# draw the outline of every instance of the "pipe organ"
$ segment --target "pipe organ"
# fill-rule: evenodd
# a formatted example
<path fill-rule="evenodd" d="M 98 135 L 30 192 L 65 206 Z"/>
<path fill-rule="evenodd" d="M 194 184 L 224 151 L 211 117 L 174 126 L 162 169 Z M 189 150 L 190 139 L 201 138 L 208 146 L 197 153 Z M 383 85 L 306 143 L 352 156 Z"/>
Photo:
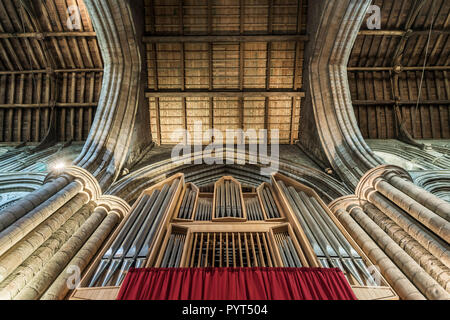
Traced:
<path fill-rule="evenodd" d="M 210 221 L 212 216 L 212 201 L 207 199 L 202 199 L 200 200 L 199 200 L 196 212 L 195 219 L 197 221 Z"/>
<path fill-rule="evenodd" d="M 263 221 L 264 219 L 263 212 L 257 197 L 250 197 L 246 199 L 245 198 L 245 203 L 247 214 L 248 220 L 251 221 Z"/>
<path fill-rule="evenodd" d="M 360 256 L 352 247 L 335 225 L 327 214 L 314 197 L 309 196 L 302 191 L 298 191 L 292 186 L 287 187 L 281 179 L 278 183 L 305 232 L 322 267 L 332 267 L 341 269 L 343 271 L 350 283 L 355 282 L 360 285 L 375 285 L 369 270 Z"/>
<path fill-rule="evenodd" d="M 192 235 L 193 240 L 187 249 L 191 252 L 186 262 L 186 266 L 191 267 L 272 267 L 274 259 L 273 255 L 268 244 L 267 234 L 263 232 L 197 232 Z"/>
<path fill-rule="evenodd" d="M 200 189 L 192 183 L 185 183 L 183 174 L 177 174 L 143 192 L 130 212 L 91 265 L 78 288 L 71 297 L 75 299 L 94 295 L 93 291 L 110 292 L 112 298 L 118 291 L 129 269 L 147 267 L 165 268 L 236 267 L 287 267 L 292 268 L 311 267 L 338 268 L 342 270 L 356 294 L 364 298 L 397 298 L 393 291 L 324 203 L 313 190 L 285 176 L 274 174 L 270 183 L 264 183 L 255 189 L 243 189 L 239 181 L 230 176 L 223 177 L 216 182 L 213 189 Z"/>
<path fill-rule="evenodd" d="M 117 236 L 104 254 L 89 284 L 89 287 L 100 286 L 116 286 L 120 285 L 130 267 L 143 267 L 146 261 L 150 246 L 153 240 L 161 220 L 165 215 L 176 190 L 180 183 L 180 179 L 175 179 L 173 182 L 165 184 L 160 188 L 153 189 L 150 194 L 144 194 L 132 211 Z"/>

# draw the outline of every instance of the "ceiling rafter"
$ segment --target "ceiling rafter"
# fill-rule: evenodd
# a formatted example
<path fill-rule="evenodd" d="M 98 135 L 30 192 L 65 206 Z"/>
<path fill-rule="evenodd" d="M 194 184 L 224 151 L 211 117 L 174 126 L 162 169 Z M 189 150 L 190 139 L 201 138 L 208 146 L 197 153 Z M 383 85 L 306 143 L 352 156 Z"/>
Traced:
<path fill-rule="evenodd" d="M 450 40 L 448 24 L 450 20 L 450 8 L 446 0 L 401 0 L 376 0 L 372 3 L 382 8 L 382 30 L 360 30 L 347 70 L 349 74 L 350 89 L 357 119 L 364 136 L 370 138 L 399 138 L 399 128 L 404 139 L 414 143 L 413 139 L 442 138 L 450 137 L 449 124 L 446 120 L 450 114 L 448 108 L 449 96 L 445 92 L 446 73 L 449 69 L 448 46 Z M 429 58 L 424 69 L 425 46 L 430 32 L 430 21 L 435 21 L 431 34 L 430 47 L 427 57 Z M 418 90 L 423 69 L 426 73 L 424 79 L 422 94 L 417 109 Z M 410 140 L 406 131 L 410 131 Z"/>
<path fill-rule="evenodd" d="M 0 68 L 1 89 L 5 94 L 5 98 L 0 101 L 0 121 L 3 125 L 0 142 L 38 142 L 51 143 L 55 138 L 57 141 L 82 140 L 87 138 L 97 103 L 104 70 L 101 55 L 93 28 L 82 0 L 54 0 L 38 1 L 22 0 L 18 1 L 4 0 L 0 4 L 0 55 L 1 59 Z M 65 26 L 66 8 L 71 5 L 78 5 L 82 16 L 82 23 L 79 30 L 70 30 Z M 58 129 L 51 129 L 57 123 Z"/>
<path fill-rule="evenodd" d="M 305 42 L 309 39 L 307 35 L 298 35 L 294 34 L 284 35 L 278 35 L 269 34 L 265 35 L 191 35 L 175 36 L 171 35 L 163 36 L 147 35 L 143 37 L 143 43 L 172 43 L 187 42 L 191 43 L 206 42 L 257 42 L 280 41 L 278 42 L 287 41 L 301 41 Z"/>
<path fill-rule="evenodd" d="M 202 91 L 194 90 L 180 91 L 168 90 L 159 90 L 157 91 L 149 90 L 145 92 L 147 97 L 165 97 L 169 98 L 198 97 L 234 97 L 238 98 L 261 97 L 305 97 L 305 92 L 301 91 L 275 90 L 265 91 L 253 91 L 223 90 Z"/>
<path fill-rule="evenodd" d="M 395 36 L 402 37 L 406 35 L 407 34 L 410 36 L 416 36 L 427 35 L 431 31 L 427 30 L 413 30 L 409 31 L 401 30 L 378 30 L 374 29 L 376 30 L 363 30 L 359 31 L 358 35 L 361 36 Z M 450 34 L 450 30 L 432 30 L 432 34 L 441 35 L 446 35 Z"/>
<path fill-rule="evenodd" d="M 96 32 L 80 31 L 74 31 L 70 32 L 32 32 L 18 33 L 14 33 L 0 32 L 0 39 L 24 38 L 30 38 L 34 39 L 43 40 L 46 38 L 61 38 L 80 37 L 84 38 L 91 37 L 96 37 Z"/>

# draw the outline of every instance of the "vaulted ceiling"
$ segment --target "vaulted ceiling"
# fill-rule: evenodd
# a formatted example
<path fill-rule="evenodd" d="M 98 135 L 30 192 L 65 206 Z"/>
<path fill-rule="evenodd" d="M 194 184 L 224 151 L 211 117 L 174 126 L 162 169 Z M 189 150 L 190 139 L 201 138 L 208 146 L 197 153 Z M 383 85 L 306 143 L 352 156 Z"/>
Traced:
<path fill-rule="evenodd" d="M 431 139 L 450 138 L 450 119 L 449 115 L 450 105 L 449 67 L 450 51 L 450 2 L 446 0 L 376 0 L 372 3 L 381 7 L 381 30 L 368 30 L 364 23 L 357 39 L 349 63 L 349 80 L 355 112 L 362 133 L 365 138 L 378 139 L 397 138 L 398 124 L 395 120 L 395 100 L 398 99 L 398 111 L 408 133 L 415 139 Z M 423 81 L 421 79 L 425 62 L 425 69 Z M 418 105 L 419 87 L 421 91 Z M 429 34 L 429 45 L 427 46 Z"/>

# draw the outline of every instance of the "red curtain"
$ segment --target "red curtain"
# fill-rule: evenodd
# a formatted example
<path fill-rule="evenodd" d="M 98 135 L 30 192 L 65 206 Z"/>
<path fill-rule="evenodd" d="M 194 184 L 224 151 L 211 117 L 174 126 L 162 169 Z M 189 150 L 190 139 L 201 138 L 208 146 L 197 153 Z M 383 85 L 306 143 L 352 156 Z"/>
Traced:
<path fill-rule="evenodd" d="M 148 269 L 130 269 L 118 295 L 118 300 L 357 300 L 343 273 L 338 269 L 310 268 L 173 268 L 169 269 L 159 268 L 152 268 Z"/>

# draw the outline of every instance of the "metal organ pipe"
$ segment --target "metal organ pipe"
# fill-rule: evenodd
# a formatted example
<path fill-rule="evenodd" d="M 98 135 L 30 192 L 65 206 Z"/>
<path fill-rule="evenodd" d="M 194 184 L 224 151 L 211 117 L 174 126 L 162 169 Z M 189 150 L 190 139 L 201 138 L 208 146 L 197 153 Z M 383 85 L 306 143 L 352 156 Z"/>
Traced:
<path fill-rule="evenodd" d="M 302 267 L 300 259 L 293 243 L 288 233 L 276 233 L 275 237 L 282 259 L 283 263 L 285 267 L 290 267 L 297 268 Z"/>
<path fill-rule="evenodd" d="M 267 198 L 269 202 L 270 207 L 273 209 L 272 214 L 272 218 L 280 218 L 281 216 L 279 212 L 278 208 L 275 202 L 271 189 L 267 187 L 266 187 L 262 190 L 265 191 Z"/>
<path fill-rule="evenodd" d="M 209 221 L 211 220 L 212 206 L 212 201 L 205 199 L 199 199 L 196 213 L 195 218 L 196 221 Z"/>
<path fill-rule="evenodd" d="M 237 213 L 237 217 L 242 217 L 242 206 L 240 193 L 240 189 L 237 184 L 233 183 L 234 188 L 236 197 Z"/>
<path fill-rule="evenodd" d="M 246 208 L 247 212 L 248 220 L 253 221 L 263 221 L 264 219 L 263 214 L 261 208 L 259 204 L 258 198 L 249 198 L 245 200 Z"/>
<path fill-rule="evenodd" d="M 136 208 L 131 212 L 129 217 L 122 228 L 110 247 L 103 256 L 103 257 L 95 273 L 90 282 L 89 287 L 93 287 L 103 273 L 105 269 L 111 262 L 111 260 L 116 253 L 119 248 L 125 240 L 125 238 L 142 224 L 143 219 L 145 219 L 145 215 L 140 215 L 140 213 L 146 205 L 155 201 L 159 191 L 155 190 L 151 196 L 145 195 L 141 200 Z"/>
<path fill-rule="evenodd" d="M 163 268 L 173 268 L 180 267 L 181 259 L 184 246 L 186 237 L 186 235 L 182 234 L 171 234 L 169 241 L 166 248 L 163 260 L 161 266 Z"/>
<path fill-rule="evenodd" d="M 304 231 L 312 246 L 315 253 L 318 257 L 320 262 L 321 258 L 321 257 L 325 257 L 325 254 L 317 241 L 314 235 L 307 224 L 305 222 L 303 218 L 290 193 L 285 185 L 283 181 L 278 181 L 278 182 L 287 198 L 290 205 L 302 226 Z"/>
<path fill-rule="evenodd" d="M 220 186 L 221 196 L 221 202 L 220 207 L 221 215 L 220 213 L 219 217 L 225 217 L 225 210 L 226 202 L 225 189 L 223 185 Z"/>
<path fill-rule="evenodd" d="M 230 189 L 231 199 L 231 213 L 233 217 L 236 217 L 237 215 L 237 199 L 235 190 L 233 184 L 232 184 Z"/>
<path fill-rule="evenodd" d="M 183 197 L 182 204 L 181 204 L 178 217 L 182 219 L 183 219 L 183 215 L 185 210 L 186 204 L 190 194 L 190 190 L 188 189 L 187 189 Z"/>
<path fill-rule="evenodd" d="M 231 193 L 229 180 L 225 182 L 226 201 L 226 216 L 229 217 L 231 216 Z"/>
<path fill-rule="evenodd" d="M 170 188 L 167 184 L 163 186 L 162 191 L 154 190 L 151 196 L 145 195 L 133 211 L 120 232 L 104 255 L 91 280 L 89 287 L 97 286 L 99 280 L 104 276 L 100 286 L 107 286 L 117 274 L 115 285 L 120 285 L 126 273 L 133 264 L 137 267 L 141 267 L 145 262 L 149 249 L 151 243 L 165 211 L 167 210 L 173 195 L 180 181 L 181 180 L 177 179 L 172 182 Z M 120 267 L 120 273 L 116 273 Z"/>
<path fill-rule="evenodd" d="M 228 180 L 217 186 L 216 191 L 216 218 L 220 218 L 233 217 L 242 218 L 243 216 L 242 205 L 240 195 L 240 190 L 238 185 L 233 181 L 228 181 Z"/>
<path fill-rule="evenodd" d="M 359 285 L 377 285 L 374 280 L 361 257 L 353 248 L 315 198 L 309 196 L 303 192 L 299 192 L 291 186 L 287 188 L 283 181 L 277 181 L 286 195 L 306 234 L 321 264 L 325 267 L 331 266 L 340 268 L 344 273 L 352 276 Z"/>

